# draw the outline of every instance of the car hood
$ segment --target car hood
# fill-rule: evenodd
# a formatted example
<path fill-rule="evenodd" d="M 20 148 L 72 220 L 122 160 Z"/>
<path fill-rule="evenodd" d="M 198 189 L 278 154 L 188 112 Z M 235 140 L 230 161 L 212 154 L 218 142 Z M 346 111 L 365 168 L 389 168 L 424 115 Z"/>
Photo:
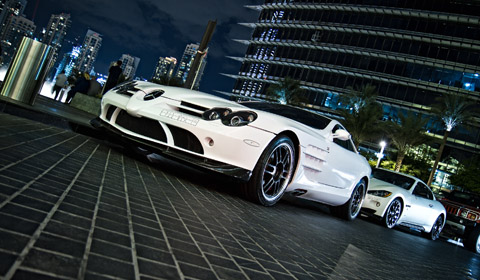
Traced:
<path fill-rule="evenodd" d="M 401 191 L 406 191 L 406 190 L 402 188 L 392 184 L 375 178 L 371 178 L 370 185 L 369 184 L 368 190 L 379 190 L 396 191 L 396 192 Z"/>

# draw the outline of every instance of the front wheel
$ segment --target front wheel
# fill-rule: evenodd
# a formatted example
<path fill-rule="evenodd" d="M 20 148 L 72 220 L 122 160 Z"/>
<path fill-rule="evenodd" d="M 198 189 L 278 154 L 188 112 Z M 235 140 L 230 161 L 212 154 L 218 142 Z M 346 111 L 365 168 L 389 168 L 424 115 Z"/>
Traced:
<path fill-rule="evenodd" d="M 344 204 L 340 206 L 331 207 L 333 214 L 341 218 L 349 221 L 353 220 L 357 217 L 360 212 L 363 201 L 365 196 L 366 190 L 366 184 L 364 180 L 361 180 L 355 187 L 349 200 Z"/>
<path fill-rule="evenodd" d="M 388 228 L 392 228 L 395 227 L 402 213 L 402 202 L 397 198 L 391 202 L 386 211 L 384 217 L 383 221 L 384 225 Z"/>
<path fill-rule="evenodd" d="M 431 231 L 428 233 L 424 233 L 424 235 L 428 238 L 432 240 L 437 240 L 443 228 L 444 220 L 443 216 L 441 214 L 436 220 L 433 225 Z"/>
<path fill-rule="evenodd" d="M 469 235 L 466 240 L 464 245 L 465 245 L 466 248 L 476 253 L 480 253 L 480 227 L 477 223 L 477 225 Z"/>
<path fill-rule="evenodd" d="M 245 186 L 246 196 L 253 201 L 265 206 L 272 206 L 280 200 L 293 175 L 295 155 L 294 144 L 288 137 L 281 135 L 272 141 L 262 154 L 256 166 L 253 171 L 252 176 Z"/>

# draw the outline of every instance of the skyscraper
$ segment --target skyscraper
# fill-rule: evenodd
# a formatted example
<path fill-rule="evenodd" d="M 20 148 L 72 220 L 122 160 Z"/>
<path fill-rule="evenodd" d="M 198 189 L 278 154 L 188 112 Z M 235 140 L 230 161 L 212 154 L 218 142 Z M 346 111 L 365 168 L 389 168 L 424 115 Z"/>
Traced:
<path fill-rule="evenodd" d="M 119 59 L 123 62 L 122 63 L 121 67 L 123 71 L 123 75 L 128 79 L 133 79 L 134 77 L 140 61 L 140 58 L 132 56 L 128 54 L 123 54 L 121 58 Z"/>
<path fill-rule="evenodd" d="M 377 88 L 379 95 L 377 99 L 382 105 L 385 119 L 397 119 L 398 114 L 409 112 L 419 113 L 430 119 L 426 129 L 431 136 L 441 140 L 444 130 L 442 122 L 435 122 L 430 110 L 436 99 L 444 94 L 454 93 L 467 97 L 478 104 L 480 99 L 480 1 L 413 1 L 355 1 L 343 0 L 335 1 L 315 0 L 306 2 L 300 1 L 266 0 L 264 5 L 249 7 L 260 12 L 258 23 L 243 24 L 253 29 L 252 39 L 239 41 L 248 45 L 245 57 L 236 59 L 243 63 L 238 75 L 228 75 L 236 78 L 233 94 L 263 98 L 269 85 L 288 77 L 298 80 L 305 91 L 309 108 L 334 114 L 336 109 L 342 106 L 339 102 L 339 95 L 348 92 L 350 87 L 357 88 L 370 84 Z M 480 124 L 478 119 L 463 124 L 451 132 L 443 155 L 455 157 L 468 153 L 480 153 Z"/>
<path fill-rule="evenodd" d="M 102 38 L 100 34 L 94 31 L 89 29 L 85 37 L 84 41 L 82 45 L 80 54 L 74 66 L 81 72 L 85 72 L 90 73 L 93 69 L 93 65 L 95 61 L 102 43 Z"/>
<path fill-rule="evenodd" d="M 333 1 L 315 0 L 306 2 L 300 1 L 266 0 L 264 5 L 249 7 L 260 11 L 258 22 L 244 25 L 254 29 L 251 40 L 241 42 L 249 45 L 245 57 L 237 59 L 243 62 L 239 74 L 232 77 L 236 78 L 233 94 L 263 98 L 269 85 L 287 77 L 301 81 L 301 86 L 305 89 L 310 108 L 335 114 L 335 109 L 340 106 L 337 96 L 347 92 L 349 87 L 355 88 L 369 84 L 376 86 L 379 93 L 378 100 L 382 105 L 385 119 L 394 118 L 401 112 L 411 111 L 423 114 L 431 119 L 430 107 L 441 94 L 456 93 L 470 98 L 477 103 L 480 99 L 480 1 L 353 1 L 345 0 Z M 465 123 L 450 134 L 448 145 L 451 152 L 465 150 L 480 153 L 480 125 L 478 121 Z M 436 138 L 443 136 L 443 125 L 431 120 L 426 128 Z"/>
<path fill-rule="evenodd" d="M 9 64 L 13 57 L 23 37 L 27 37 L 32 38 L 36 28 L 35 24 L 30 20 L 22 16 L 10 15 L 5 23 L 5 24 L 1 38 L 1 42 L 3 54 L 3 64 Z"/>
<path fill-rule="evenodd" d="M 1 9 L 0 16 L 0 34 L 2 34 L 5 27 L 7 21 L 10 16 L 19 16 L 23 15 L 24 10 L 27 3 L 27 1 L 25 0 L 4 0 L 6 1 L 1 1 L 0 5 Z"/>
<path fill-rule="evenodd" d="M 178 68 L 175 77 L 180 78 L 184 84 L 187 78 L 190 68 L 195 58 L 195 56 L 199 48 L 199 44 L 192 44 L 187 45 L 184 52 L 182 57 L 178 65 Z M 198 89 L 202 77 L 204 69 L 206 65 L 206 57 L 205 55 L 198 70 L 198 77 L 195 82 L 194 89 Z"/>
<path fill-rule="evenodd" d="M 154 72 L 152 76 L 152 79 L 159 79 L 162 77 L 171 78 L 173 74 L 174 68 L 175 68 L 177 63 L 177 59 L 173 57 L 160 57 L 155 68 Z"/>
<path fill-rule="evenodd" d="M 60 14 L 51 16 L 46 29 L 44 30 L 42 39 L 41 41 L 46 44 L 52 46 L 53 50 L 52 65 L 56 60 L 62 46 L 64 39 L 71 24 L 70 15 L 62 13 Z"/>

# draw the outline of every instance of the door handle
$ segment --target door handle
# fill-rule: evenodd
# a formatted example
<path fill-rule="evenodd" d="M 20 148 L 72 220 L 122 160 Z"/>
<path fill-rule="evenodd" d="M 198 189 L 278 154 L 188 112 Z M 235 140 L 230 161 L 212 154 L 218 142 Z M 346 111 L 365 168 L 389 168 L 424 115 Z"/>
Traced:
<path fill-rule="evenodd" d="M 407 205 L 404 207 L 410 208 L 411 206 L 412 205 Z"/>
<path fill-rule="evenodd" d="M 433 204 L 429 204 L 429 207 L 432 208 L 433 206 Z"/>

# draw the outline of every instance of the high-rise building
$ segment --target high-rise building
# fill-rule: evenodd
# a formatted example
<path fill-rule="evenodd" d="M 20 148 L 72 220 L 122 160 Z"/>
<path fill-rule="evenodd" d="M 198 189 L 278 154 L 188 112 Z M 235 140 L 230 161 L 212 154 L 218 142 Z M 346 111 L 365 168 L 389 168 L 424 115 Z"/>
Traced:
<path fill-rule="evenodd" d="M 32 38 L 36 28 L 35 24 L 30 20 L 22 16 L 12 15 L 8 17 L 8 18 L 5 24 L 1 38 L 1 43 L 3 54 L 3 64 L 9 64 L 13 57 L 23 37 L 27 37 Z"/>
<path fill-rule="evenodd" d="M 173 57 L 160 57 L 155 68 L 154 72 L 152 76 L 152 79 L 159 79 L 162 77 L 171 78 L 173 74 L 174 68 L 175 68 L 177 63 L 177 59 Z"/>
<path fill-rule="evenodd" d="M 444 130 L 442 124 L 433 120 L 429 110 L 437 98 L 443 94 L 454 93 L 463 95 L 478 103 L 480 99 L 480 2 L 463 0 L 455 1 L 417 1 L 413 0 L 399 1 L 354 1 L 346 0 L 328 1 L 324 0 L 300 1 L 266 0 L 264 5 L 249 7 L 260 11 L 258 22 L 243 25 L 253 28 L 252 39 L 243 42 L 249 46 L 244 58 L 236 58 L 243 62 L 239 73 L 235 77 L 234 94 L 263 98 L 269 85 L 287 77 L 300 81 L 308 99 L 309 108 L 334 113 L 339 105 L 338 96 L 347 92 L 349 87 L 357 88 L 369 84 L 376 86 L 379 93 L 378 100 L 382 105 L 385 119 L 394 118 L 401 112 L 411 111 L 423 114 L 432 119 L 426 128 L 435 138 L 442 138 Z M 453 155 L 459 151 L 480 152 L 480 125 L 477 119 L 452 131 L 448 139 L 446 155 Z"/>
<path fill-rule="evenodd" d="M 123 62 L 122 63 L 121 67 L 123 71 L 123 75 L 128 79 L 133 79 L 134 77 L 140 61 L 140 58 L 132 56 L 128 54 L 123 54 L 121 58 L 119 59 Z"/>
<path fill-rule="evenodd" d="M 178 68 L 175 77 L 180 78 L 184 84 L 187 78 L 190 68 L 195 58 L 195 56 L 199 48 L 199 44 L 188 44 L 186 47 L 181 59 L 178 64 Z M 194 89 L 198 89 L 206 64 L 206 55 L 205 55 L 198 70 L 197 75 L 198 76 L 195 82 Z"/>
<path fill-rule="evenodd" d="M 100 34 L 94 31 L 89 29 L 82 44 L 81 51 L 75 64 L 75 67 L 81 72 L 85 72 L 89 73 L 92 72 L 94 63 L 98 54 L 98 52 L 102 44 L 102 38 Z"/>
<path fill-rule="evenodd" d="M 0 9 L 1 7 L 0 16 L 0 34 L 2 34 L 7 22 L 8 18 L 13 15 L 14 16 L 22 16 L 25 8 L 27 4 L 27 0 L 5 0 L 0 2 Z"/>
<path fill-rule="evenodd" d="M 51 16 L 46 29 L 43 32 L 43 36 L 41 41 L 46 44 L 52 46 L 53 50 L 52 65 L 56 60 L 62 46 L 64 39 L 71 24 L 70 15 L 62 13 L 60 14 Z"/>

